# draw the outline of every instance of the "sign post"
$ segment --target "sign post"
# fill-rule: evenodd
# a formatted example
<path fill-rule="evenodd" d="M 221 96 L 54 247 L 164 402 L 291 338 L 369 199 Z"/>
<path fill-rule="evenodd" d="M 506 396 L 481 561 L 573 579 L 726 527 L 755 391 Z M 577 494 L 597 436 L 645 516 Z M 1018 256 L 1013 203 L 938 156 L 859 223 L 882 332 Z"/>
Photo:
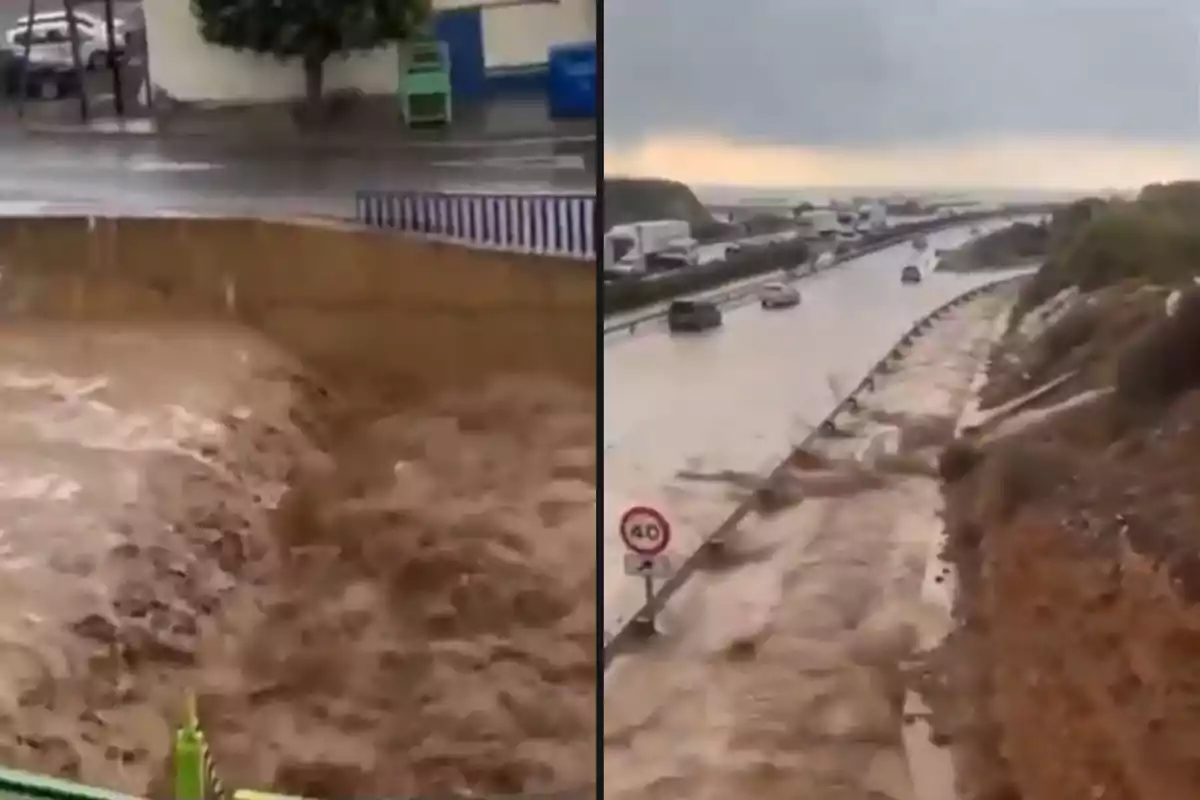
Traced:
<path fill-rule="evenodd" d="M 620 536 L 628 551 L 625 560 L 625 571 L 629 576 L 642 578 L 645 592 L 645 601 L 648 606 L 654 597 L 654 582 L 656 578 L 663 578 L 670 574 L 670 564 L 664 553 L 670 543 L 671 533 L 670 525 L 663 514 L 656 509 L 646 506 L 633 506 L 625 511 L 620 520 Z M 649 634 L 655 631 L 656 618 L 652 611 L 635 619 L 634 624 L 640 626 L 644 633 Z"/>

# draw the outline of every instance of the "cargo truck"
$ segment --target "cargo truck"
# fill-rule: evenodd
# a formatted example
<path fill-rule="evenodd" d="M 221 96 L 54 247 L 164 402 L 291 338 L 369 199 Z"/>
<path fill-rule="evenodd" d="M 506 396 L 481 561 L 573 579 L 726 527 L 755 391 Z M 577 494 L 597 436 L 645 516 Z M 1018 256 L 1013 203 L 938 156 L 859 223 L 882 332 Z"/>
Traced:
<path fill-rule="evenodd" d="M 603 268 L 608 271 L 642 272 L 646 270 L 646 260 L 648 256 L 679 248 L 682 243 L 692 242 L 690 226 L 687 221 L 667 219 L 635 222 L 615 226 L 603 236 Z"/>

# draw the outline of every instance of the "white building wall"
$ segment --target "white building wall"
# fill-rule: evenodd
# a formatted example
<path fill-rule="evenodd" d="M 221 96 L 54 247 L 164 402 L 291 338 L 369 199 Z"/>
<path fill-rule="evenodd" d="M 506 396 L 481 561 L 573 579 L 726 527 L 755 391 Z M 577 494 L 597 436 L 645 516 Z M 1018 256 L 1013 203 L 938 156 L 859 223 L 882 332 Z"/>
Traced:
<path fill-rule="evenodd" d="M 304 95 L 304 78 L 300 64 L 217 47 L 202 40 L 187 0 L 143 0 L 151 72 L 154 83 L 180 102 L 245 103 L 294 99 Z M 595 0 L 562 0 L 512 6 L 513 0 L 434 0 L 437 9 L 483 5 L 482 20 L 486 67 L 509 68 L 544 63 L 548 48 L 557 43 L 595 39 Z M 330 90 L 356 89 L 368 94 L 386 94 L 396 90 L 401 59 L 399 48 L 391 47 L 328 61 L 325 82 Z"/>
<path fill-rule="evenodd" d="M 185 102 L 259 102 L 303 97 L 304 78 L 301 66 L 295 61 L 282 61 L 269 57 L 217 47 L 202 40 L 188 2 L 181 0 L 144 0 L 150 69 L 154 83 L 176 99 Z M 329 60 L 326 72 L 326 84 L 331 90 L 357 88 L 368 93 L 382 93 L 394 91 L 398 81 L 399 59 L 396 47 Z"/>
<path fill-rule="evenodd" d="M 532 5 L 514 5 L 485 9 L 482 18 L 485 64 L 488 69 L 522 67 L 544 63 L 548 49 L 556 44 L 594 40 L 596 35 L 595 18 L 596 0 L 560 0 L 555 3 Z"/>

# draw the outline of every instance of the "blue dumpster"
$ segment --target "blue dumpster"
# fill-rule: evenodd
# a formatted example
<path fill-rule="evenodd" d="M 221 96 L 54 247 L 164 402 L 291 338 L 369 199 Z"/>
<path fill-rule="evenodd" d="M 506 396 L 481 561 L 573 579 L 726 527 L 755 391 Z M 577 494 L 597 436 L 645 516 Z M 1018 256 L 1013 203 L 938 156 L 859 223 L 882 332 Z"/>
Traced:
<path fill-rule="evenodd" d="M 547 65 L 548 94 L 550 114 L 553 118 L 587 118 L 596 116 L 597 108 L 596 78 L 597 62 L 596 44 L 591 42 L 554 46 L 549 51 Z"/>

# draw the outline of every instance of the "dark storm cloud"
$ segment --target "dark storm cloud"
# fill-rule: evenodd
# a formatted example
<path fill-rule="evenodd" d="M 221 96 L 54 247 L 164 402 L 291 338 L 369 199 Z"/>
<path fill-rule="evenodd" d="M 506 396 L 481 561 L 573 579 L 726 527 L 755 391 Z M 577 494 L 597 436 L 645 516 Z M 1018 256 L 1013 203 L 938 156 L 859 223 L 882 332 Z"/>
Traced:
<path fill-rule="evenodd" d="M 942 142 L 996 135 L 1101 135 L 1148 141 L 1200 140 L 1200 3 L 1180 0 L 873 0 L 604 0 L 604 99 L 606 140 L 628 143 L 655 133 L 708 133 L 750 142 L 815 145 Z"/>

